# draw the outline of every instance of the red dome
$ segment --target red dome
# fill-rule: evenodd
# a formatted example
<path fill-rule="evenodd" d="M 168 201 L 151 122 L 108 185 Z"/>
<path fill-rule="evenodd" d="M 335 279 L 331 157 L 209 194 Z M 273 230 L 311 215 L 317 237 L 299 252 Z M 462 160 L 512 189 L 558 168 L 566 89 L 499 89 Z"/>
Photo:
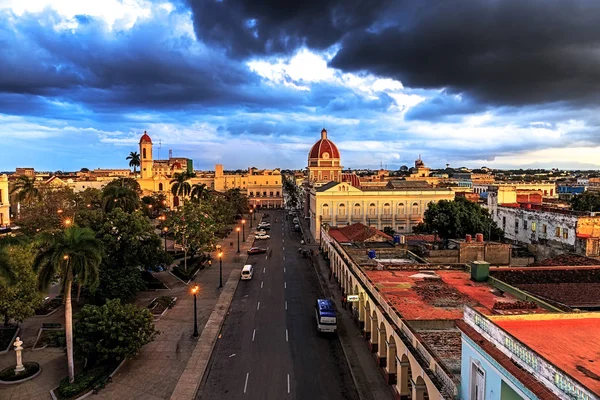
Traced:
<path fill-rule="evenodd" d="M 142 142 L 151 143 L 152 143 L 151 139 L 147 134 L 145 130 L 143 135 L 140 140 L 140 145 Z"/>
<path fill-rule="evenodd" d="M 327 132 L 324 128 L 321 133 L 321 139 L 314 144 L 309 153 L 309 158 L 325 158 L 323 153 L 328 153 L 328 158 L 340 159 L 340 154 L 335 144 L 327 139 Z"/>

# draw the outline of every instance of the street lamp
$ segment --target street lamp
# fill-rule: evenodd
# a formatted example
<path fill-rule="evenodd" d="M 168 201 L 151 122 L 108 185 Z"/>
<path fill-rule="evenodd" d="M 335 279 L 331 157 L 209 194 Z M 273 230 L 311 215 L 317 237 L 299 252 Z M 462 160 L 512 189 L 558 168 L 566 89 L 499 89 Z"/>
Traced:
<path fill-rule="evenodd" d="M 241 220 L 242 224 L 242 241 L 245 242 L 245 226 L 246 220 L 244 219 Z"/>
<path fill-rule="evenodd" d="M 254 211 L 253 218 L 255 221 L 256 213 L 256 204 L 253 205 Z"/>
<path fill-rule="evenodd" d="M 168 227 L 164 227 L 163 229 L 164 235 L 164 247 L 165 253 L 167 250 L 167 239 Z"/>
<path fill-rule="evenodd" d="M 216 247 L 219 251 L 218 255 L 219 259 L 219 283 L 219 288 L 221 288 L 223 287 L 222 280 L 222 261 L 223 253 L 221 250 L 221 246 Z"/>
<path fill-rule="evenodd" d="M 253 209 L 250 209 L 249 213 L 250 213 L 250 226 L 252 229 L 253 213 Z"/>
<path fill-rule="evenodd" d="M 65 226 L 65 227 L 69 228 L 72 223 L 72 219 L 68 218 L 66 218 L 63 222 Z"/>
<path fill-rule="evenodd" d="M 198 337 L 199 336 L 198 332 L 197 323 L 197 306 L 196 301 L 197 295 L 199 291 L 199 287 L 198 285 L 194 285 L 191 289 L 191 293 L 193 294 L 194 298 L 194 331 L 192 336 L 194 337 Z"/>
<path fill-rule="evenodd" d="M 238 227 L 236 227 L 237 235 L 237 252 L 239 255 L 240 251 L 240 228 Z"/>

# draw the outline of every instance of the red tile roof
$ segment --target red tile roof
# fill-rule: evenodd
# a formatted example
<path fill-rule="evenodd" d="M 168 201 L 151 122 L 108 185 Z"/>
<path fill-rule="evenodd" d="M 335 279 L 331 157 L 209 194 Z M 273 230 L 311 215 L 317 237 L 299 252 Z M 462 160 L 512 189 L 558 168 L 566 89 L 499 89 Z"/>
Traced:
<path fill-rule="evenodd" d="M 366 226 L 361 223 L 354 223 L 354 224 L 343 227 L 334 228 L 330 229 L 329 234 L 339 242 L 363 242 L 375 236 L 380 236 L 387 240 L 392 240 L 393 238 L 383 232 L 378 230 L 375 228 Z"/>
<path fill-rule="evenodd" d="M 529 373 L 521 368 L 516 364 L 506 355 L 465 322 L 460 320 L 456 322 L 458 328 L 511 374 L 521 382 L 539 398 L 544 400 L 559 399 L 558 397 Z"/>
<path fill-rule="evenodd" d="M 596 318 L 578 318 L 574 315 L 548 320 L 493 320 L 494 323 L 519 340 L 551 363 L 565 372 L 593 392 L 600 395 L 600 315 Z"/>
<path fill-rule="evenodd" d="M 309 158 L 323 158 L 323 155 L 326 151 L 329 155 L 329 159 L 340 159 L 340 154 L 335 144 L 327 139 L 327 132 L 324 128 L 321 133 L 322 138 L 314 144 L 309 153 Z"/>
<path fill-rule="evenodd" d="M 140 139 L 140 144 L 144 142 L 151 143 L 152 143 L 151 138 L 147 134 L 145 130 L 144 133 L 142 137 Z"/>

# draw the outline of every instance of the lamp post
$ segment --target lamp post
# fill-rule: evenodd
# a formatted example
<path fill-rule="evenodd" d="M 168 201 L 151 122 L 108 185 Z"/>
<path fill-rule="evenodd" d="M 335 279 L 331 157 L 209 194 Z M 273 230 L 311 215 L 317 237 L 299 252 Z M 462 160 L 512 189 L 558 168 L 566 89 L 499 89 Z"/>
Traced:
<path fill-rule="evenodd" d="M 199 286 L 198 285 L 194 285 L 191 290 L 192 295 L 193 293 L 194 299 L 194 331 L 192 336 L 194 337 L 198 337 L 199 336 L 198 332 L 197 323 L 197 306 L 196 302 L 197 294 L 199 290 Z"/>
<path fill-rule="evenodd" d="M 254 211 L 253 218 L 255 221 L 256 213 L 256 204 L 254 204 L 253 207 Z"/>
<path fill-rule="evenodd" d="M 253 213 L 253 209 L 250 209 L 250 219 L 249 217 L 250 221 L 250 227 L 252 230 Z"/>
<path fill-rule="evenodd" d="M 245 226 L 246 220 L 244 219 L 241 220 L 242 224 L 242 241 L 245 242 Z"/>
<path fill-rule="evenodd" d="M 164 235 L 164 247 L 165 253 L 167 250 L 167 239 L 168 227 L 164 227 L 163 229 Z"/>
<path fill-rule="evenodd" d="M 236 227 L 237 235 L 237 252 L 239 255 L 240 251 L 240 228 L 238 227 Z"/>
<path fill-rule="evenodd" d="M 219 260 L 219 288 L 221 288 L 223 287 L 222 280 L 222 261 L 223 253 L 220 246 L 217 247 L 217 248 L 219 252 L 218 254 Z"/>

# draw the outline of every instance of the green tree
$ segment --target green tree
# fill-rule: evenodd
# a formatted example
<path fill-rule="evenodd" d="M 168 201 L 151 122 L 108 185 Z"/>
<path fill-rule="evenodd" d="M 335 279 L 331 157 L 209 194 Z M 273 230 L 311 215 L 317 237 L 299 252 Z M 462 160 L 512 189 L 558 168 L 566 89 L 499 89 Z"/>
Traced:
<path fill-rule="evenodd" d="M 213 249 L 216 243 L 215 233 L 216 229 L 216 225 L 209 213 L 210 210 L 206 204 L 198 204 L 186 201 L 184 205 L 170 215 L 165 224 L 173 234 L 176 242 L 183 247 L 184 253 L 184 267 L 187 272 L 187 256 L 190 251 L 192 255 L 199 251 L 208 251 Z"/>
<path fill-rule="evenodd" d="M 116 361 L 136 355 L 142 347 L 153 340 L 159 332 L 155 329 L 152 315 L 149 310 L 130 304 L 123 305 L 119 300 L 110 300 L 102 306 L 87 305 L 82 309 L 75 327 L 75 343 L 77 352 L 88 359 L 92 365 L 107 361 Z"/>
<path fill-rule="evenodd" d="M 108 213 L 117 208 L 120 208 L 127 212 L 132 212 L 139 206 L 139 199 L 138 195 L 134 190 L 127 186 L 115 185 L 108 185 L 103 189 L 102 200 L 102 207 L 104 211 Z"/>
<path fill-rule="evenodd" d="M 14 279 L 8 280 L 4 278 L 0 278 L 0 312 L 4 317 L 4 326 L 8 325 L 11 319 L 17 322 L 21 322 L 35 313 L 35 309 L 41 305 L 42 299 L 42 295 L 37 289 L 37 279 L 32 267 L 35 255 L 32 243 L 24 243 L 19 245 L 13 244 L 0 247 L 0 259 L 5 255 L 11 270 L 11 274 Z"/>
<path fill-rule="evenodd" d="M 191 199 L 193 202 L 200 203 L 201 201 L 208 200 L 210 196 L 210 192 L 205 184 L 199 184 L 199 183 L 191 186 Z"/>
<path fill-rule="evenodd" d="M 133 172 L 135 176 L 136 171 L 136 167 L 140 167 L 140 154 L 137 152 L 130 152 L 129 156 L 125 158 L 127 159 L 125 160 L 130 160 L 129 165 L 129 167 L 133 167 Z"/>
<path fill-rule="evenodd" d="M 10 192 L 12 194 L 16 195 L 16 200 L 20 203 L 25 203 L 26 205 L 30 205 L 35 201 L 40 199 L 40 192 L 36 182 L 35 177 L 30 177 L 22 175 L 16 179 Z"/>
<path fill-rule="evenodd" d="M 22 208 L 19 217 L 19 225 L 24 233 L 31 235 L 41 231 L 45 231 L 62 228 L 66 220 L 73 221 L 77 210 L 77 197 L 71 188 L 67 187 L 55 187 L 41 186 L 38 190 L 38 196 L 37 200 L 31 203 L 26 207 Z"/>
<path fill-rule="evenodd" d="M 236 215 L 248 213 L 249 207 L 248 197 L 241 192 L 239 188 L 230 189 L 225 192 L 225 197 L 230 204 L 234 212 L 234 216 Z"/>
<path fill-rule="evenodd" d="M 592 212 L 596 211 L 600 211 L 600 193 L 596 193 L 587 191 L 579 195 L 573 197 L 570 201 L 571 206 L 573 210 L 578 211 Z"/>
<path fill-rule="evenodd" d="M 5 247 L 0 247 L 0 278 L 5 279 L 7 283 L 11 283 L 15 280 L 15 275 L 11 267 L 10 262 L 10 256 L 8 252 Z"/>
<path fill-rule="evenodd" d="M 190 177 L 189 173 L 184 172 L 182 173 L 175 173 L 174 178 L 170 181 L 171 187 L 171 192 L 173 196 L 186 197 L 190 195 L 191 191 L 191 186 L 188 181 Z"/>
<path fill-rule="evenodd" d="M 497 227 L 496 223 L 491 218 L 487 210 L 476 203 L 471 202 L 463 198 L 458 198 L 452 201 L 442 200 L 436 203 L 430 203 L 424 214 L 424 221 L 415 227 L 415 232 L 424 232 L 435 233 L 445 240 L 456 238 L 461 238 L 468 234 L 482 233 L 487 236 L 489 241 L 489 236 L 503 238 L 503 231 Z"/>
<path fill-rule="evenodd" d="M 74 380 L 73 335 L 71 293 L 74 279 L 78 280 L 79 285 L 87 285 L 94 287 L 98 282 L 98 268 L 102 259 L 102 244 L 95 236 L 94 232 L 87 228 L 73 226 L 62 231 L 51 233 L 42 233 L 39 237 L 39 250 L 34 260 L 34 270 L 38 271 L 38 287 L 47 288 L 55 275 L 59 275 L 62 283 L 65 305 L 65 331 L 69 380 L 71 384 Z"/>

